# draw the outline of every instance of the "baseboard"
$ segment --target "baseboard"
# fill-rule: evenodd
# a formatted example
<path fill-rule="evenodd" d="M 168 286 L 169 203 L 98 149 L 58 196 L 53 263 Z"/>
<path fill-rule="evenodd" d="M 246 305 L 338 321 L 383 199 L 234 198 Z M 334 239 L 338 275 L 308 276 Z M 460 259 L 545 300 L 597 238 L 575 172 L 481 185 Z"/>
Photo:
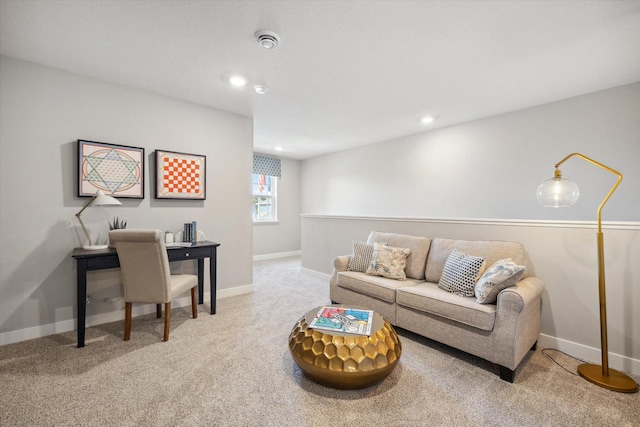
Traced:
<path fill-rule="evenodd" d="M 0 333 L 0 345 L 4 345 L 76 330 L 77 328 L 77 319 L 71 319 L 50 324 L 36 326 L 13 331 Z M 111 312 L 87 316 L 86 321 L 86 327 L 95 326 L 101 324 L 124 320 L 124 303 L 119 300 L 122 307 Z M 253 284 L 234 287 L 220 290 L 217 291 L 216 300 L 249 293 L 253 293 Z M 154 304 L 134 304 L 132 312 L 133 317 L 154 313 L 156 309 Z M 172 300 L 172 308 L 181 307 L 190 307 L 191 302 L 190 295 Z M 204 292 L 203 299 L 206 305 L 210 300 L 210 292 Z"/>
<path fill-rule="evenodd" d="M 303 273 L 320 279 L 324 279 L 328 281 L 330 280 L 331 276 L 330 274 L 323 273 L 318 271 L 309 269 L 302 267 L 301 266 L 300 271 Z"/>
<path fill-rule="evenodd" d="M 538 342 L 538 348 L 550 348 L 562 351 L 574 357 L 589 363 L 601 364 L 601 352 L 599 348 L 595 348 L 543 334 L 540 334 Z M 640 375 L 640 360 L 625 356 L 609 352 L 608 357 L 609 367 L 619 371 L 636 375 Z"/>
<path fill-rule="evenodd" d="M 77 321 L 73 319 L 12 331 L 0 333 L 0 345 L 4 345 L 71 331 L 77 329 Z M 591 363 L 601 363 L 601 354 L 600 349 L 587 346 L 541 333 L 538 342 L 539 348 L 551 348 L 559 350 L 579 359 Z M 609 367 L 627 373 L 640 376 L 640 360 L 609 352 Z M 87 316 L 87 327 L 115 321 L 124 320 L 124 309 L 96 315 Z M 253 292 L 253 284 L 219 290 L 217 294 L 217 300 Z M 155 306 L 150 304 L 134 305 L 133 316 L 135 317 L 155 312 Z M 330 275 L 301 267 L 302 272 L 318 278 L 329 280 Z M 190 305 L 190 297 L 186 296 L 177 299 L 172 303 L 173 307 L 182 307 Z M 210 301 L 209 293 L 204 293 L 204 302 Z"/>
<path fill-rule="evenodd" d="M 259 255 L 254 255 L 253 257 L 253 261 L 258 261 L 274 259 L 289 257 L 294 256 L 300 256 L 301 254 L 301 249 L 296 251 L 284 252 Z"/>
<path fill-rule="evenodd" d="M 244 294 L 253 293 L 254 289 L 253 283 L 248 285 L 238 286 L 221 290 L 217 290 L 217 300 L 220 299 L 236 296 Z M 208 298 L 209 293 L 205 293 L 204 301 L 207 301 L 209 297 Z"/>

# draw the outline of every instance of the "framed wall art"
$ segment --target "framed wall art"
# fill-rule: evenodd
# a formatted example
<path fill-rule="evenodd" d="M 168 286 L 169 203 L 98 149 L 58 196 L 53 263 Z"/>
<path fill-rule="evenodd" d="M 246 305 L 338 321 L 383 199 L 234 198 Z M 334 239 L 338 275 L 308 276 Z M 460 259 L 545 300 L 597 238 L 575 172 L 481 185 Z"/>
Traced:
<path fill-rule="evenodd" d="M 101 190 L 106 194 L 118 198 L 144 198 L 144 175 L 145 161 L 144 148 L 134 147 L 83 140 L 78 140 L 78 197 L 93 197 L 97 190 Z"/>
<path fill-rule="evenodd" d="M 156 150 L 156 198 L 165 199 L 206 200 L 206 156 L 161 150 Z"/>

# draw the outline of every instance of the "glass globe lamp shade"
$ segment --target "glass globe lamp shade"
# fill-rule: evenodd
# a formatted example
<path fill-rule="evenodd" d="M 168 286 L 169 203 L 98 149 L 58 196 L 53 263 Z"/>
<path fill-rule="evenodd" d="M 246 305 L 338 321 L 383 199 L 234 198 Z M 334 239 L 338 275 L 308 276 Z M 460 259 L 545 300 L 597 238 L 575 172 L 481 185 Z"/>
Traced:
<path fill-rule="evenodd" d="M 547 180 L 540 184 L 537 190 L 537 198 L 540 204 L 545 207 L 568 207 L 573 205 L 578 200 L 579 194 L 579 189 L 577 184 L 558 175 Z"/>

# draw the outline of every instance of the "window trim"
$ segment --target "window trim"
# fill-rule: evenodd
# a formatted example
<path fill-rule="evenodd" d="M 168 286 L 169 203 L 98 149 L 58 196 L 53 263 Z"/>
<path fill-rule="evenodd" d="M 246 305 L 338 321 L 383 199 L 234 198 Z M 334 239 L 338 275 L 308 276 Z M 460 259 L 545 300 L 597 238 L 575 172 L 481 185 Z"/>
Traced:
<path fill-rule="evenodd" d="M 278 223 L 278 183 L 279 177 L 266 174 L 254 173 L 252 175 L 252 198 L 259 197 L 266 197 L 271 198 L 272 202 L 272 216 L 267 219 L 255 219 L 253 212 L 253 208 L 255 207 L 255 203 L 252 203 L 252 219 L 254 224 L 271 224 Z M 271 177 L 272 187 L 272 195 L 266 195 L 258 194 L 254 193 L 253 180 L 255 175 L 263 175 Z"/>

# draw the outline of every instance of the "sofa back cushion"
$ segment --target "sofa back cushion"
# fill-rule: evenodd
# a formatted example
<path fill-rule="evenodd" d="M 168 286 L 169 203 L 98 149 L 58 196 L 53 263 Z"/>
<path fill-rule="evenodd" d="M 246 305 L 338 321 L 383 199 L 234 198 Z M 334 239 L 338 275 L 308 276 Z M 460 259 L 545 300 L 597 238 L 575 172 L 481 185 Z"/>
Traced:
<path fill-rule="evenodd" d="M 434 238 L 431 242 L 426 264 L 425 277 L 428 282 L 439 283 L 446 262 L 449 256 L 454 249 L 469 255 L 485 257 L 487 266 L 493 265 L 496 261 L 507 258 L 511 258 L 516 264 L 522 265 L 526 265 L 526 257 L 523 245 L 517 242 L 499 241 L 472 241 L 438 238 Z"/>
<path fill-rule="evenodd" d="M 420 280 L 424 280 L 425 276 L 425 266 L 431 242 L 430 238 L 405 235 L 393 233 L 387 233 L 372 231 L 368 238 L 367 243 L 371 244 L 376 243 L 386 244 L 389 246 L 399 248 L 407 248 L 412 251 L 407 258 L 407 264 L 405 270 L 406 277 Z"/>

